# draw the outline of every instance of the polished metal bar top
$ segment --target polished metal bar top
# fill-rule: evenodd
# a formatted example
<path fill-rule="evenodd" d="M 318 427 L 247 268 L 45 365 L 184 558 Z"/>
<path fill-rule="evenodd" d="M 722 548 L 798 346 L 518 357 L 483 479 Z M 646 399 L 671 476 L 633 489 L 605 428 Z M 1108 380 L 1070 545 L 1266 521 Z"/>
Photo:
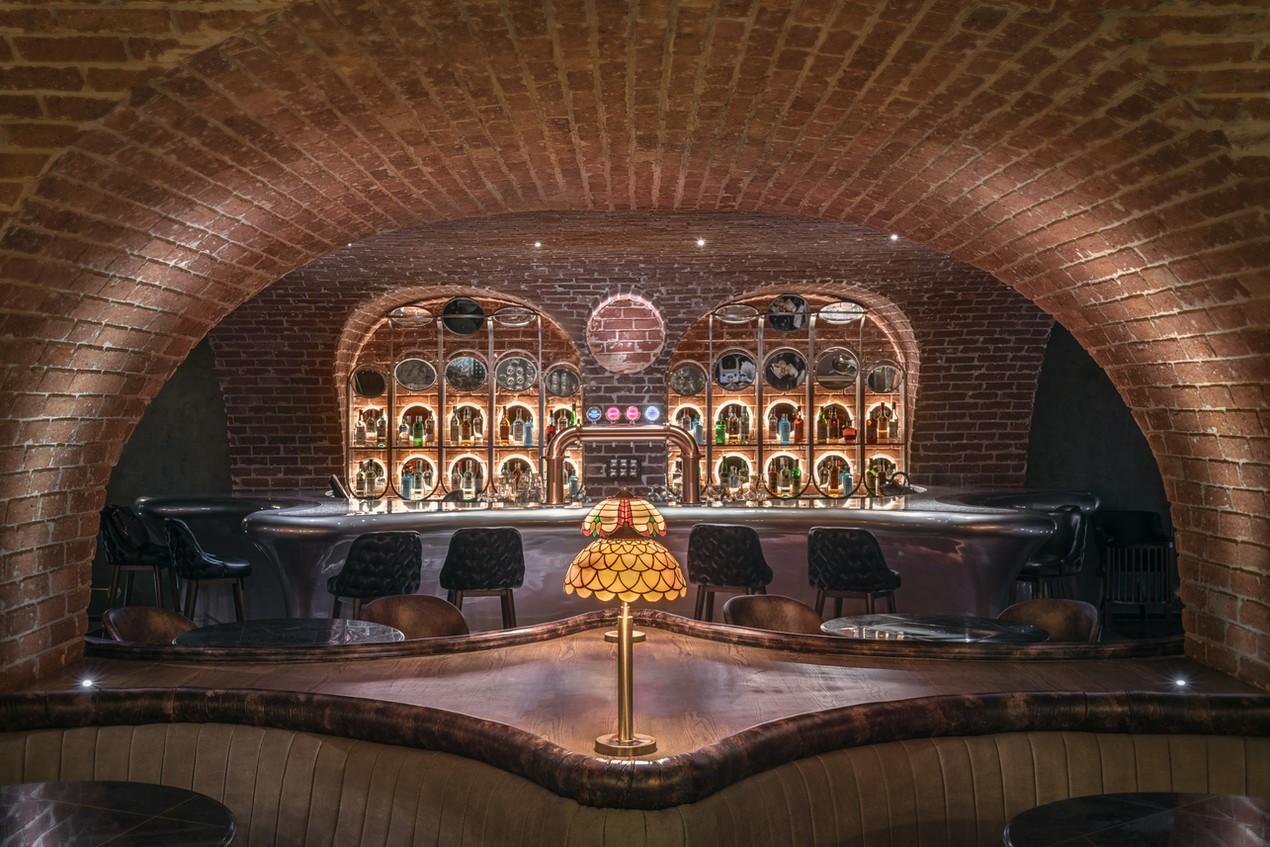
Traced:
<path fill-rule="evenodd" d="M 392 643 L 404 640 L 404 633 L 392 627 L 367 621 L 338 618 L 309 618 L 305 619 L 261 619 L 212 625 L 188 631 L 178 636 L 173 642 L 179 646 L 216 647 L 327 647 L 335 645 Z"/>
<path fill-rule="evenodd" d="M 823 623 L 820 628 L 828 635 L 865 640 L 909 640 L 960 643 L 990 642 L 999 643 L 1036 643 L 1048 640 L 1048 633 L 1041 628 L 1027 624 L 1003 622 L 988 618 L 956 615 L 910 614 L 875 614 L 835 618 Z"/>
<path fill-rule="evenodd" d="M 1004 836 L 1005 847 L 1188 847 L 1266 847 L 1270 842 L 1270 799 L 1236 795 L 1166 793 L 1105 794 L 1076 797 L 1039 806 L 1018 815 L 1007 825 Z"/>
<path fill-rule="evenodd" d="M 180 845 L 184 847 L 220 847 L 232 843 L 237 829 L 234 816 L 224 805 L 204 795 L 172 786 L 135 782 L 105 781 L 65 781 L 11 784 L 0 787 L 0 842 L 7 845 L 40 845 L 44 847 L 96 847 L 100 845 Z"/>

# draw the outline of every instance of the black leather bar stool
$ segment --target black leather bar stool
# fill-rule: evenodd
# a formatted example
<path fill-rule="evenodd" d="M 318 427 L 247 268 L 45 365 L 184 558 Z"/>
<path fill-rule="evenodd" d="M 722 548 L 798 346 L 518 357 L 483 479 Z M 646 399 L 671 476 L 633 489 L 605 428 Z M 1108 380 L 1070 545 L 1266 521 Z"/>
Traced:
<path fill-rule="evenodd" d="M 245 617 L 244 579 L 251 575 L 251 564 L 247 560 L 224 558 L 212 555 L 204 550 L 188 525 L 182 520 L 171 518 L 165 521 L 173 565 L 185 588 L 184 613 L 186 618 L 194 619 L 200 585 L 205 582 L 230 582 L 233 592 L 233 598 L 237 620 L 242 621 Z"/>
<path fill-rule="evenodd" d="M 516 627 L 513 589 L 522 587 L 525 569 L 521 536 L 516 528 L 495 527 L 459 529 L 452 535 L 439 579 L 440 586 L 446 590 L 449 602 L 461 609 L 465 596 L 499 596 L 502 607 L 503 628 Z"/>
<path fill-rule="evenodd" d="M 115 608 L 120 591 L 121 575 L 123 576 L 122 606 L 131 604 L 134 580 L 137 573 L 149 571 L 153 579 L 156 607 L 166 607 L 163 584 L 165 570 L 171 585 L 174 605 L 177 601 L 171 558 L 168 548 L 153 541 L 143 519 L 128 506 L 108 505 L 100 511 L 98 542 L 108 563 L 113 570 L 107 605 Z"/>
<path fill-rule="evenodd" d="M 771 582 L 772 572 L 765 560 L 758 534 L 749 526 L 724 524 L 697 524 L 691 530 L 688 547 L 688 563 L 689 581 L 698 585 L 694 614 L 694 618 L 700 620 L 713 620 L 714 593 L 766 594 L 766 586 Z"/>
<path fill-rule="evenodd" d="M 1061 597 L 1063 583 L 1068 583 L 1068 593 L 1075 595 L 1075 579 L 1083 568 L 1087 536 L 1088 522 L 1081 508 L 1075 505 L 1061 507 L 1049 513 L 1056 525 L 1056 531 L 1028 560 L 1016 578 L 1016 582 L 1029 583 L 1033 599 Z"/>
<path fill-rule="evenodd" d="M 815 611 L 823 617 L 826 598 L 834 598 L 834 617 L 841 617 L 843 598 L 864 599 L 866 613 L 873 614 L 875 599 L 886 597 L 888 611 L 894 612 L 896 608 L 894 593 L 901 585 L 900 574 L 888 568 L 879 545 L 874 536 L 866 530 L 831 527 L 813 527 L 808 534 L 808 572 L 810 585 L 817 589 Z"/>
<path fill-rule="evenodd" d="M 333 595 L 332 618 L 339 617 L 342 596 L 353 600 L 353 619 L 360 616 L 362 601 L 396 595 L 413 594 L 420 586 L 422 566 L 422 541 L 416 532 L 380 532 L 360 535 L 353 541 L 340 572 L 327 581 L 328 592 Z"/>

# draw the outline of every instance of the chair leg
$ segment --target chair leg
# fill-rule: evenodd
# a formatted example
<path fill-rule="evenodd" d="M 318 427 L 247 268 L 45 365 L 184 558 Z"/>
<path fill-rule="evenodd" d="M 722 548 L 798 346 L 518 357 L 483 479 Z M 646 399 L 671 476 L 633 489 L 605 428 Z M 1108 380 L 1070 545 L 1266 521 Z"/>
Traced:
<path fill-rule="evenodd" d="M 712 590 L 707 590 L 705 604 L 705 620 L 711 622 L 714 620 L 714 602 L 715 592 Z"/>
<path fill-rule="evenodd" d="M 239 622 L 245 621 L 245 608 L 244 587 L 242 579 L 235 579 L 233 586 L 233 596 L 236 618 Z"/>
<path fill-rule="evenodd" d="M 874 597 L 872 592 L 866 592 L 864 597 L 865 601 L 866 614 L 874 614 Z"/>
<path fill-rule="evenodd" d="M 124 584 L 123 606 L 131 605 L 132 601 L 135 572 L 130 570 L 125 577 Z"/>
<path fill-rule="evenodd" d="M 835 618 L 843 616 L 843 599 L 840 595 L 834 598 L 834 616 Z"/>
<path fill-rule="evenodd" d="M 154 589 L 155 605 L 160 608 L 165 607 L 160 569 L 157 565 L 152 567 L 152 573 Z"/>
<path fill-rule="evenodd" d="M 706 589 L 705 584 L 699 584 L 695 602 L 694 617 L 695 620 L 703 620 Z"/>
<path fill-rule="evenodd" d="M 341 602 L 338 595 L 333 596 L 331 614 L 331 619 L 337 619 L 340 615 Z"/>
<path fill-rule="evenodd" d="M 195 615 L 200 582 L 198 579 L 188 581 L 190 582 L 187 598 L 187 606 L 186 617 L 193 620 Z"/>
<path fill-rule="evenodd" d="M 464 595 L 462 591 L 453 591 L 449 593 L 454 597 L 451 601 L 458 609 L 462 609 Z"/>
<path fill-rule="evenodd" d="M 116 601 L 120 588 L 120 571 L 118 567 L 114 567 L 109 591 L 107 607 L 111 608 L 115 607 Z"/>
<path fill-rule="evenodd" d="M 516 620 L 513 594 L 511 589 L 504 589 L 500 594 L 500 599 L 502 610 L 503 628 L 516 628 Z"/>
<path fill-rule="evenodd" d="M 172 609 L 178 612 L 181 610 L 181 595 L 175 571 L 172 567 L 167 568 L 169 587 L 169 593 L 172 600 Z"/>
<path fill-rule="evenodd" d="M 818 589 L 816 593 L 815 606 L 815 612 L 823 619 L 824 613 L 825 596 L 823 589 Z"/>
<path fill-rule="evenodd" d="M 758 586 L 756 589 L 756 593 L 762 595 L 766 595 L 767 591 L 766 586 Z"/>
<path fill-rule="evenodd" d="M 886 593 L 888 611 L 892 613 L 896 613 L 895 593 L 892 591 Z"/>
<path fill-rule="evenodd" d="M 352 618 L 355 620 L 360 619 L 362 600 L 359 598 L 353 598 L 353 607 Z"/>

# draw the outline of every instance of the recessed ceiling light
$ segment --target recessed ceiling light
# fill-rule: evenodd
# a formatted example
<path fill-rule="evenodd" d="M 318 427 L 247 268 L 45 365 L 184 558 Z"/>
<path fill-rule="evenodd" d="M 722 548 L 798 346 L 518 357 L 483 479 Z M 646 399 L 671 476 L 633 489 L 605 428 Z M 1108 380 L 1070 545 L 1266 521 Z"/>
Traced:
<path fill-rule="evenodd" d="M 535 241 L 532 245 L 536 248 L 541 248 L 542 246 L 542 242 L 540 241 Z"/>
<path fill-rule="evenodd" d="M 90 688 L 95 685 L 95 681 L 90 678 L 85 678 L 80 681 L 80 686 L 84 688 Z"/>
<path fill-rule="evenodd" d="M 1184 687 L 1188 685 L 1188 681 L 1184 678 L 1176 678 L 1174 684 L 1178 687 Z"/>
<path fill-rule="evenodd" d="M 698 247 L 704 247 L 706 243 L 705 239 L 700 237 L 696 239 L 696 243 Z"/>
<path fill-rule="evenodd" d="M 899 235 L 894 233 L 892 233 L 889 237 L 891 241 L 898 241 L 899 239 Z"/>

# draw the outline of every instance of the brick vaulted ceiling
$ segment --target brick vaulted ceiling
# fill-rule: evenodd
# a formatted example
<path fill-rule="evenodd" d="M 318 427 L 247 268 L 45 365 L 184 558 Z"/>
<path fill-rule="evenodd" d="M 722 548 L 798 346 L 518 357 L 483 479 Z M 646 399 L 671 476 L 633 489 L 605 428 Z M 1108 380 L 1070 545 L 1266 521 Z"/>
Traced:
<path fill-rule="evenodd" d="M 1189 651 L 1210 664 L 1270 687 L 1267 377 L 1270 247 L 1270 12 L 1264 3 L 1065 0 L 977 3 L 960 0 L 739 0 L 662 2 L 377 0 L 256 3 L 229 0 L 101 3 L 0 2 L 4 201 L 12 211 L 0 233 L 0 369 L 6 418 L 0 431 L 0 494 L 5 502 L 0 663 L 13 680 L 51 670 L 78 653 L 96 518 L 109 470 L 145 405 L 193 344 L 240 302 L 312 258 L 374 233 L 432 221 L 549 209 L 743 210 L 820 216 L 897 232 L 992 273 L 1061 320 L 1109 373 L 1143 428 L 1161 466 L 1179 530 Z"/>

